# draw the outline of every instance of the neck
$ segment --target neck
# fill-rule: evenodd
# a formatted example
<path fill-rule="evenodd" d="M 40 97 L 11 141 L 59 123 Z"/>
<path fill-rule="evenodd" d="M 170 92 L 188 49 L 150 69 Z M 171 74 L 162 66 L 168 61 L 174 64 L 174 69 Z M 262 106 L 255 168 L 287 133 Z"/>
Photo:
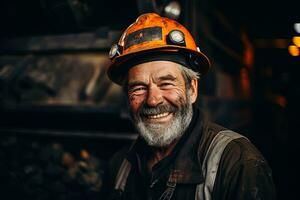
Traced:
<path fill-rule="evenodd" d="M 153 147 L 152 150 L 152 154 L 149 159 L 148 162 L 148 167 L 149 171 L 151 171 L 153 166 L 161 160 L 170 155 L 176 145 L 178 141 L 179 140 L 176 140 L 171 143 L 171 144 L 166 147 L 159 147 L 161 148 Z"/>

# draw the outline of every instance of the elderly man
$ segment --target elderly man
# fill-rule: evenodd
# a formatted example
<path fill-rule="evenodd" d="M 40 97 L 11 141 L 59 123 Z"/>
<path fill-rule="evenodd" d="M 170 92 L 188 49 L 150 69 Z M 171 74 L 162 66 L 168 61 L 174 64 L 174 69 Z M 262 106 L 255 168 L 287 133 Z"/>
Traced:
<path fill-rule="evenodd" d="M 159 200 L 182 199 L 194 200 L 221 199 L 274 199 L 274 187 L 269 166 L 257 149 L 243 136 L 206 120 L 200 110 L 194 105 L 198 94 L 198 79 L 208 71 L 210 64 L 208 58 L 200 51 L 190 33 L 178 22 L 165 18 L 153 13 L 149 13 L 140 16 L 133 24 L 129 26 L 120 39 L 118 44 L 112 46 L 109 56 L 112 61 L 108 69 L 108 76 L 114 82 L 122 86 L 126 94 L 132 121 L 140 135 L 130 148 L 119 152 L 113 157 L 110 167 L 110 199 L 146 199 Z"/>

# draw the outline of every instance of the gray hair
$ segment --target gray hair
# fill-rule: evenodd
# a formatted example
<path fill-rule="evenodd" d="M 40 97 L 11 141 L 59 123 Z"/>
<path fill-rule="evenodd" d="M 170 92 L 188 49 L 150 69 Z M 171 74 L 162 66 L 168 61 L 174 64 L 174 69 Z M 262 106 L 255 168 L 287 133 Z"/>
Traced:
<path fill-rule="evenodd" d="M 186 87 L 186 88 L 190 88 L 191 85 L 191 81 L 194 79 L 198 79 L 196 80 L 200 79 L 200 73 L 193 70 L 182 65 L 179 65 L 181 71 L 185 81 Z"/>

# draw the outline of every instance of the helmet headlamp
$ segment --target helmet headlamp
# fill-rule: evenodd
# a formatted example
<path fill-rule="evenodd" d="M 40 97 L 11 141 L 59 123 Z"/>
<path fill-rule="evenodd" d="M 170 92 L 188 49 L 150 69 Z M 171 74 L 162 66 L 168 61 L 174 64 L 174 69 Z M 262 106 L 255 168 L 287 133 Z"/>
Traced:
<path fill-rule="evenodd" d="M 112 59 L 116 56 L 121 55 L 121 50 L 118 44 L 114 44 L 114 46 L 113 44 L 109 52 L 109 58 Z"/>
<path fill-rule="evenodd" d="M 185 38 L 183 32 L 182 32 L 179 30 L 172 30 L 168 35 L 169 39 L 171 42 L 172 43 L 178 45 L 185 45 Z"/>

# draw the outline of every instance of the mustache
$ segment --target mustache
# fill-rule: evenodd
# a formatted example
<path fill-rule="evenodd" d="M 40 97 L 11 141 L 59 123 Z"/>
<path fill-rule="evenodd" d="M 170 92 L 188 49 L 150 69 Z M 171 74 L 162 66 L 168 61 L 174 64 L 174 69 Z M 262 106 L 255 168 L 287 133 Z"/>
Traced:
<path fill-rule="evenodd" d="M 139 115 L 142 116 L 152 115 L 156 115 L 168 112 L 175 113 L 180 109 L 171 104 L 165 104 L 159 105 L 155 107 L 149 107 L 148 105 L 144 104 L 144 106 L 143 104 L 138 112 Z"/>

